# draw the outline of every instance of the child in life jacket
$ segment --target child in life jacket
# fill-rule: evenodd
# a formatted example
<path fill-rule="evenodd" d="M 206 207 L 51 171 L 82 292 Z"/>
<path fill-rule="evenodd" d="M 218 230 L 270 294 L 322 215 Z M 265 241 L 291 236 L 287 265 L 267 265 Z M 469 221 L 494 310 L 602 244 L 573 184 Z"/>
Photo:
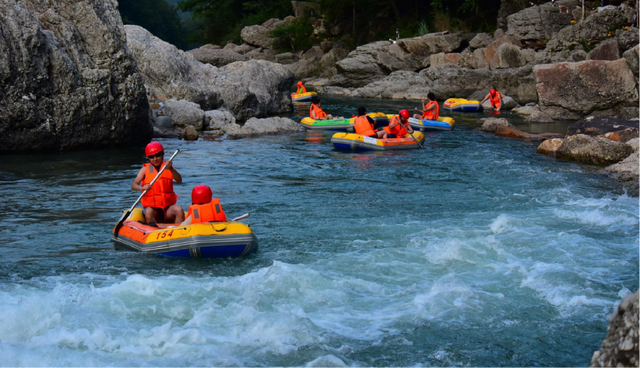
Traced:
<path fill-rule="evenodd" d="M 491 89 L 490 91 L 484 98 L 480 103 L 484 103 L 487 99 L 490 100 L 491 106 L 495 111 L 500 111 L 501 107 L 503 104 L 503 95 L 499 92 L 494 89 Z"/>
<path fill-rule="evenodd" d="M 184 219 L 184 212 L 182 207 L 176 204 L 178 198 L 173 189 L 173 182 L 182 183 L 182 177 L 173 166 L 171 161 L 164 162 L 164 149 L 160 142 L 150 142 L 145 149 L 145 155 L 149 161 L 149 163 L 144 164 L 131 185 L 131 189 L 142 192 L 147 191 L 141 200 L 146 223 L 152 226 L 157 226 L 157 223 L 173 223 L 180 224 Z M 156 181 L 152 187 L 150 184 L 165 165 L 166 167 L 161 176 Z"/>
<path fill-rule="evenodd" d="M 425 106 L 424 100 L 422 100 L 422 110 L 415 108 L 415 110 L 421 111 L 423 114 L 414 114 L 413 118 L 424 120 L 437 120 L 439 116 L 439 106 L 437 102 L 434 94 L 431 92 L 427 94 L 427 98 L 428 102 Z"/>
<path fill-rule="evenodd" d="M 318 98 L 314 96 L 311 101 L 310 112 L 310 118 L 317 120 L 334 119 L 343 119 L 345 118 L 341 116 L 339 117 L 334 117 L 330 114 L 328 114 L 322 110 L 321 105 L 321 100 Z"/>
<path fill-rule="evenodd" d="M 300 94 L 308 92 L 307 91 L 305 87 L 302 82 L 303 81 L 299 81 L 297 84 L 298 88 L 296 92 L 296 94 Z"/>
<path fill-rule="evenodd" d="M 191 198 L 192 196 L 192 204 L 188 209 L 188 213 L 187 218 L 191 217 L 190 224 L 214 222 L 227 222 L 226 216 L 222 208 L 219 198 L 212 198 L 212 192 L 209 186 L 203 185 L 198 185 L 193 188 Z"/>

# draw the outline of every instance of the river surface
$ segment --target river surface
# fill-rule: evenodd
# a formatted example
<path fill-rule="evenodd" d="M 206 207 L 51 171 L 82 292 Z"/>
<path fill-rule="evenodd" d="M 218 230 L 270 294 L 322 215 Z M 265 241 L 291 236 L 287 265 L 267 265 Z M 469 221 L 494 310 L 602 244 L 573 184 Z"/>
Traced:
<path fill-rule="evenodd" d="M 180 204 L 188 207 L 191 189 L 198 184 L 210 185 L 230 217 L 251 213 L 243 222 L 251 226 L 259 240 L 259 251 L 243 259 L 202 260 L 178 259 L 114 250 L 109 234 L 119 217 L 139 196 L 129 186 L 144 161 L 143 147 L 45 155 L 5 155 L 0 163 L 1 226 L 0 280 L 0 366 L 586 366 L 606 335 L 607 319 L 622 297 L 639 289 L 639 199 L 627 196 L 619 183 L 596 173 L 596 167 L 557 160 L 535 153 L 536 144 L 498 137 L 476 130 L 478 114 L 441 113 L 456 118 L 456 130 L 427 135 L 424 149 L 364 154 L 334 151 L 330 143 L 331 134 L 314 132 L 236 140 L 187 142 L 173 139 L 160 140 L 169 154 L 181 149 L 174 162 L 185 182 L 176 186 Z M 389 113 L 417 106 L 417 102 L 326 99 L 322 108 L 335 115 L 352 115 L 359 105 Z M 566 131 L 566 124 L 532 127 L 505 113 L 524 131 Z M 299 120 L 307 107 L 290 116 Z"/>

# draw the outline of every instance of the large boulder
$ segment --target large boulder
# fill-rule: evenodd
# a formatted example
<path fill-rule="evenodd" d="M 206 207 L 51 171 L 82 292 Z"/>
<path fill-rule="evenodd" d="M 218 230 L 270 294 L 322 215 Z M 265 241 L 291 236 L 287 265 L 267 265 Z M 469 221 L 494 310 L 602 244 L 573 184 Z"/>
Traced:
<path fill-rule="evenodd" d="M 129 52 L 117 2 L 112 0 L 42 1 L 32 0 L 0 1 L 0 103 L 0 152 L 47 150 L 70 150 L 147 143 L 151 138 L 153 133 L 143 81 L 136 69 L 136 63 Z"/>
<path fill-rule="evenodd" d="M 443 100 L 454 97 L 468 96 L 480 89 L 496 88 L 505 94 L 512 96 L 517 102 L 521 104 L 538 100 L 532 68 L 527 66 L 516 69 L 501 69 L 492 71 L 488 69 L 473 69 L 463 68 L 450 64 L 444 64 L 425 69 L 419 72 L 399 71 L 393 73 L 381 80 L 369 84 L 361 88 L 351 90 L 326 88 L 324 91 L 356 97 L 370 98 L 421 99 L 425 97 L 427 92 L 433 92 L 438 100 Z"/>
<path fill-rule="evenodd" d="M 205 113 L 198 104 L 184 100 L 168 100 L 164 102 L 165 107 L 164 112 L 165 116 L 171 118 L 173 125 L 179 127 L 184 128 L 188 126 L 192 126 L 197 130 L 202 130 Z"/>
<path fill-rule="evenodd" d="M 457 33 L 453 34 L 430 34 L 415 38 L 398 40 L 397 42 L 381 41 L 367 44 L 359 47 L 353 51 L 345 58 L 336 63 L 338 74 L 332 80 L 332 84 L 343 87 L 361 87 L 378 80 L 382 79 L 393 72 L 403 70 L 412 71 L 424 69 L 430 65 L 430 55 L 440 53 L 450 53 L 459 48 L 464 42 L 468 42 L 470 35 Z"/>
<path fill-rule="evenodd" d="M 273 45 L 274 39 L 268 35 L 270 31 L 268 28 L 261 25 L 252 25 L 243 28 L 241 32 L 241 36 L 243 41 L 248 44 L 254 46 L 265 48 L 269 48 Z"/>
<path fill-rule="evenodd" d="M 595 136 L 605 135 L 606 133 L 626 130 L 628 128 L 633 128 L 638 129 L 639 125 L 638 120 L 628 120 L 605 116 L 591 116 L 570 125 L 567 129 L 567 135 L 586 134 L 586 135 Z"/>
<path fill-rule="evenodd" d="M 294 83 L 293 74 L 282 65 L 260 60 L 231 63 L 220 68 L 197 61 L 193 55 L 184 52 L 154 36 L 140 26 L 124 26 L 127 33 L 127 42 L 137 62 L 144 79 L 148 94 L 153 98 L 182 99 L 197 103 L 204 110 L 211 110 L 224 107 L 234 113 L 239 120 L 243 121 L 251 117 L 291 111 L 290 88 Z"/>
<path fill-rule="evenodd" d="M 639 169 L 640 165 L 639 158 L 639 152 L 637 151 L 622 161 L 604 168 L 600 172 L 607 175 L 612 178 L 621 182 L 626 189 L 629 195 L 638 197 L 639 193 Z M 637 347 L 635 351 L 637 352 Z"/>
<path fill-rule="evenodd" d="M 639 72 L 639 61 L 640 49 L 638 45 L 635 46 L 635 47 L 628 50 L 623 53 L 623 56 L 629 65 L 630 68 L 636 77 L 637 78 L 638 78 Z"/>
<path fill-rule="evenodd" d="M 575 63 L 563 63 L 536 65 L 533 69 L 536 80 L 536 86 L 541 110 L 554 118 L 577 118 L 599 111 L 613 111 L 617 109 L 638 105 L 638 90 L 636 86 L 636 81 L 625 58 L 613 61 L 592 60 Z"/>
<path fill-rule="evenodd" d="M 596 138 L 582 134 L 567 137 L 556 152 L 556 157 L 564 159 L 599 165 L 610 165 L 623 160 L 629 156 L 634 151 L 631 147 L 625 143 L 617 142 L 604 138 Z"/>
<path fill-rule="evenodd" d="M 620 58 L 620 48 L 617 40 L 613 39 L 609 39 L 602 42 L 595 48 L 587 54 L 587 60 L 616 60 Z"/>
<path fill-rule="evenodd" d="M 515 128 L 507 119 L 503 118 L 483 118 L 479 119 L 478 123 L 482 124 L 480 129 L 485 132 L 495 133 L 498 127 L 506 127 Z"/>
<path fill-rule="evenodd" d="M 585 19 L 574 25 L 561 29 L 554 38 L 549 41 L 546 46 L 548 51 L 555 52 L 565 49 L 590 48 L 596 45 L 605 39 L 611 36 L 611 30 L 619 29 L 633 22 L 634 9 L 624 5 L 617 7 L 608 7 L 591 15 Z"/>
<path fill-rule="evenodd" d="M 305 131 L 305 129 L 289 118 L 275 117 L 261 119 L 251 118 L 245 123 L 239 131 L 231 133 L 228 133 L 228 138 L 235 139 L 246 137 L 267 135 L 286 134 Z"/>
<path fill-rule="evenodd" d="M 192 54 L 198 61 L 220 67 L 237 61 L 244 61 L 246 60 L 245 56 L 238 53 L 230 49 L 222 49 L 215 47 L 212 45 L 204 45 L 202 47 L 188 51 L 188 53 Z"/>
<path fill-rule="evenodd" d="M 640 363 L 639 356 L 639 336 L 638 331 L 639 327 L 639 295 L 637 290 L 634 294 L 626 296 L 620 303 L 609 318 L 609 325 L 606 336 L 599 351 L 594 352 L 590 366 L 593 367 L 638 367 Z"/>
<path fill-rule="evenodd" d="M 570 7 L 578 5 L 578 1 L 570 0 L 561 0 L 554 3 L 550 2 L 540 5 L 535 5 L 520 11 L 507 17 L 508 29 L 507 33 L 526 45 L 542 48 L 544 44 L 565 27 L 571 24 L 572 17 L 570 13 L 561 13 L 559 5 Z"/>

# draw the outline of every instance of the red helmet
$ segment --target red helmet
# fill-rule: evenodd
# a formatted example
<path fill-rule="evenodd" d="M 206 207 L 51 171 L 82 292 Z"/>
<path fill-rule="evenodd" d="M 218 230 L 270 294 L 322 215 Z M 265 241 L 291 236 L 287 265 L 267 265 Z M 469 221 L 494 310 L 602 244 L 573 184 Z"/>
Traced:
<path fill-rule="evenodd" d="M 163 146 L 158 142 L 151 142 L 146 146 L 145 151 L 145 156 L 150 156 L 155 154 L 159 152 L 163 152 L 164 150 Z"/>
<path fill-rule="evenodd" d="M 408 119 L 410 115 L 409 111 L 406 109 L 402 109 L 404 110 L 399 111 L 400 116 L 404 118 L 404 119 Z"/>
<path fill-rule="evenodd" d="M 490 92 L 490 93 L 492 96 L 496 94 L 496 90 L 495 89 L 491 89 Z"/>
<path fill-rule="evenodd" d="M 192 196 L 192 204 L 203 204 L 211 202 L 212 198 L 212 192 L 210 188 L 206 185 L 198 185 L 193 188 L 191 198 Z"/>
<path fill-rule="evenodd" d="M 298 85 L 302 85 L 303 84 L 302 81 L 300 81 L 296 84 Z"/>

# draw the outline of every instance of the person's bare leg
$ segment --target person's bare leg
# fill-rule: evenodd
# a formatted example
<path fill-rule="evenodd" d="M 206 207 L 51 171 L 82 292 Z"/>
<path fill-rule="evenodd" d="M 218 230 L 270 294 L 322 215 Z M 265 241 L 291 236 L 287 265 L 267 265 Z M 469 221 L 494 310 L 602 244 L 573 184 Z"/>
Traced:
<path fill-rule="evenodd" d="M 181 206 L 177 205 L 171 205 L 167 210 L 167 212 L 165 216 L 165 222 L 168 223 L 172 223 L 179 224 L 183 222 L 184 220 L 184 212 Z"/>

